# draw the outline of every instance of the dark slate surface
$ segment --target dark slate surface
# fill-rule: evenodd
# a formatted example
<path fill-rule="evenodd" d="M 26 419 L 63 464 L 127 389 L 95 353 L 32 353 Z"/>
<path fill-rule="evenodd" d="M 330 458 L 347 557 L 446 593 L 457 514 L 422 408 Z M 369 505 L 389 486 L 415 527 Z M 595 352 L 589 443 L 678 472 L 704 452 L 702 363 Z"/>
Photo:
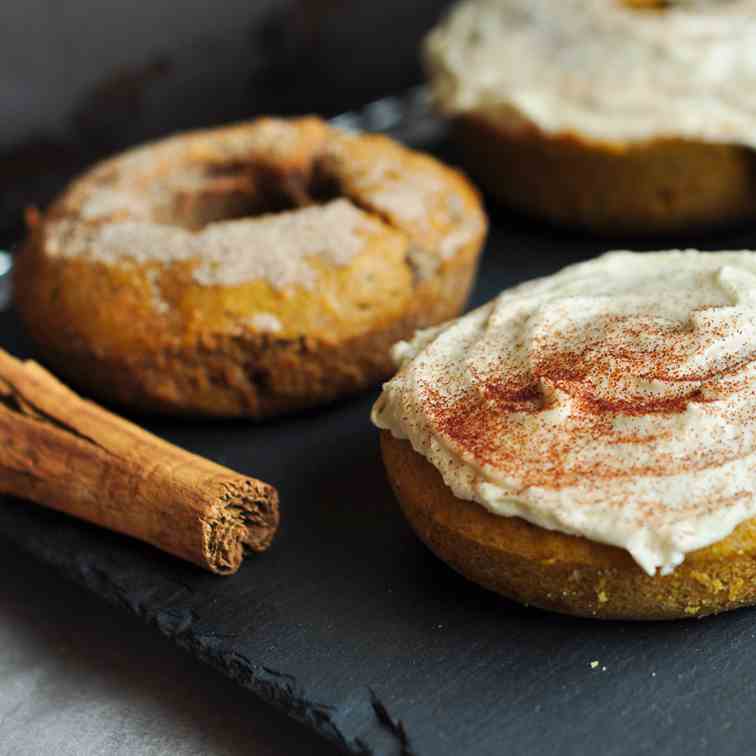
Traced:
<path fill-rule="evenodd" d="M 142 617 L 188 650 L 350 752 L 376 754 L 599 754 L 611 756 L 717 753 L 723 756 L 752 752 L 756 736 L 756 614 L 749 610 L 706 620 L 659 624 L 604 623 L 566 618 L 516 606 L 467 583 L 428 553 L 403 522 L 384 479 L 375 433 L 367 420 L 374 393 L 317 411 L 257 426 L 247 422 L 141 421 L 166 438 L 238 470 L 260 476 L 280 487 L 284 523 L 270 552 L 249 560 L 235 578 L 216 578 L 130 540 L 20 502 L 7 501 L 0 508 L 0 534 L 100 596 Z M 554 271 L 566 262 L 591 256 L 607 244 L 533 229 L 524 222 L 499 215 L 488 246 L 475 298 L 480 303 L 510 283 Z M 20 355 L 30 354 L 13 314 L 0 315 L 0 344 Z M 756 244 L 756 232 L 741 231 L 697 242 L 700 246 L 734 248 Z"/>

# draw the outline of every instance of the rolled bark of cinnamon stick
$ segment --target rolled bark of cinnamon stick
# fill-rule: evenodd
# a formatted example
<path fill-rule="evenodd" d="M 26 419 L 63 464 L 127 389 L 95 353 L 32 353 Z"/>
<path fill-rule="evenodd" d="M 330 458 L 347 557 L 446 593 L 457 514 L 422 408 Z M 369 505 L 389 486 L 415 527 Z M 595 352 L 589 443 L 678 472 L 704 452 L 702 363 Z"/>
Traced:
<path fill-rule="evenodd" d="M 269 546 L 278 525 L 278 495 L 274 487 L 253 478 L 247 477 L 170 444 L 74 393 L 33 361 L 21 362 L 0 349 L 0 491 L 56 509 L 90 522 L 136 538 L 218 574 L 236 573 L 247 551 L 263 551 Z"/>

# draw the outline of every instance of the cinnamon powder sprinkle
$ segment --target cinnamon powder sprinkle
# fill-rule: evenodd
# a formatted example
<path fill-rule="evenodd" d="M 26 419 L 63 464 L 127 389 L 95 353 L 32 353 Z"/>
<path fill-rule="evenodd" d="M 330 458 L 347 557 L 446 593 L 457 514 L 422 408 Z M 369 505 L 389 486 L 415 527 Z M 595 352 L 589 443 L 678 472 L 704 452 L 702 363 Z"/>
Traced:
<path fill-rule="evenodd" d="M 724 537 L 739 523 L 756 512 L 756 252 L 699 253 L 674 251 L 666 253 L 613 253 L 503 293 L 494 301 L 448 326 L 435 337 L 402 347 L 403 369 L 386 387 L 373 415 L 377 424 L 407 439 L 438 468 L 456 495 L 478 501 L 496 514 L 516 514 L 537 524 L 628 548 L 646 569 L 673 569 L 689 551 Z"/>

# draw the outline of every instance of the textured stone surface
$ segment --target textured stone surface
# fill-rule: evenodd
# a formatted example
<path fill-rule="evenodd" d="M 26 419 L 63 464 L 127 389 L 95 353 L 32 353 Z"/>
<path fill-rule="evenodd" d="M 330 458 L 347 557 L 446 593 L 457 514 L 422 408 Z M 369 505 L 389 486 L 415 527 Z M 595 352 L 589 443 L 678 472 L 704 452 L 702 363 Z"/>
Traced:
<path fill-rule="evenodd" d="M 750 609 L 707 620 L 660 624 L 601 623 L 564 618 L 516 606 L 470 585 L 431 556 L 417 541 L 402 520 L 384 479 L 375 432 L 367 422 L 372 395 L 284 420 L 257 425 L 245 422 L 146 421 L 149 428 L 189 449 L 279 485 L 282 501 L 282 529 L 270 552 L 251 559 L 234 578 L 216 578 L 134 542 L 20 502 L 5 502 L 0 509 L 0 532 L 18 546 L 99 595 L 137 615 L 195 655 L 351 753 L 400 754 L 600 753 L 615 756 L 747 752 L 756 736 L 752 715 L 756 702 L 756 625 Z M 482 301 L 513 281 L 549 272 L 605 248 L 602 243 L 532 231 L 526 223 L 500 216 L 483 265 L 476 301 Z M 19 354 L 29 353 L 11 314 L 0 317 L 0 344 Z M 756 234 L 738 233 L 694 242 L 701 247 L 735 248 L 756 244 Z"/>
<path fill-rule="evenodd" d="M 0 755 L 5 756 L 227 756 L 333 756 L 337 749 L 223 676 L 203 665 L 136 618 L 94 597 L 88 590 L 60 578 L 54 569 L 4 542 L 0 557 L 0 570 L 4 577 L 0 600 Z"/>

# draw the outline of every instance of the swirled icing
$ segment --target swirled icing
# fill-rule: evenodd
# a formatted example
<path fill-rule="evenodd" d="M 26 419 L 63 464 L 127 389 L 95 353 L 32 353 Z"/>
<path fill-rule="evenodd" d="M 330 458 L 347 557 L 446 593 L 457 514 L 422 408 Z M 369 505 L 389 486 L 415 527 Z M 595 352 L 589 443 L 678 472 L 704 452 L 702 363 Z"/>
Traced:
<path fill-rule="evenodd" d="M 652 253 L 614 252 L 501 293 L 496 299 L 451 323 L 423 332 L 394 348 L 400 371 L 385 385 L 372 413 L 374 424 L 409 442 L 437 468 L 456 496 L 477 502 L 497 515 L 522 517 L 536 525 L 627 549 L 644 571 L 668 573 L 683 561 L 685 554 L 723 539 L 740 523 L 756 515 L 756 252 L 671 251 Z"/>
<path fill-rule="evenodd" d="M 756 2 L 752 0 L 672 0 L 659 10 L 640 10 L 621 0 L 464 0 L 428 38 L 426 51 L 436 97 L 448 113 L 475 113 L 533 124 L 546 133 L 574 134 L 600 141 L 639 141 L 664 137 L 756 147 Z"/>

